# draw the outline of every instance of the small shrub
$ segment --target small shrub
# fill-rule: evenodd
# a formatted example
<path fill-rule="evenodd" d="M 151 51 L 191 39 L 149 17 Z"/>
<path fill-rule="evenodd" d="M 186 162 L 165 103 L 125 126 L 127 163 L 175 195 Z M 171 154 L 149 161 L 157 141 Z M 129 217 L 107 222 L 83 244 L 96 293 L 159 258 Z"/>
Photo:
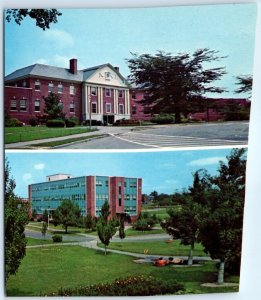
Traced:
<path fill-rule="evenodd" d="M 6 120 L 5 126 L 8 127 L 22 127 L 23 125 L 24 124 L 17 119 L 15 118 L 8 118 L 10 119 Z"/>
<path fill-rule="evenodd" d="M 55 119 L 53 120 L 48 120 L 46 124 L 47 127 L 61 127 L 61 128 L 65 126 L 65 122 L 63 120 Z"/>
<path fill-rule="evenodd" d="M 30 118 L 28 122 L 29 124 L 30 125 L 33 127 L 37 126 L 38 124 L 38 120 L 35 118 L 31 118 L 31 120 Z"/>
<path fill-rule="evenodd" d="M 60 235 L 53 235 L 52 238 L 53 242 L 56 243 L 61 243 L 62 241 L 62 236 Z"/>
<path fill-rule="evenodd" d="M 140 122 L 138 120 L 126 119 L 119 119 L 121 120 L 117 120 L 113 125 L 114 126 L 136 126 L 140 125 Z"/>
<path fill-rule="evenodd" d="M 98 120 L 91 120 L 91 124 L 93 126 L 102 126 L 102 124 L 103 126 L 102 121 Z M 90 121 L 88 120 L 85 121 L 81 124 L 84 126 L 90 126 Z"/>
<path fill-rule="evenodd" d="M 153 117 L 151 120 L 152 123 L 161 124 L 170 124 L 174 122 L 175 120 L 175 118 L 171 115 L 160 115 Z"/>
<path fill-rule="evenodd" d="M 65 119 L 65 123 L 66 127 L 75 127 L 76 126 L 76 122 L 70 119 Z"/>

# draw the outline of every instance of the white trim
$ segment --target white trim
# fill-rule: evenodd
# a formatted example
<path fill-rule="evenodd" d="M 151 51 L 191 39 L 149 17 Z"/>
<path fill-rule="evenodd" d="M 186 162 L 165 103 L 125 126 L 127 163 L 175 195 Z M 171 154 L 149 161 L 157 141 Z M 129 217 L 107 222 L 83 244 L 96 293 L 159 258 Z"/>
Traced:
<path fill-rule="evenodd" d="M 111 103 L 105 103 L 106 114 L 107 113 L 112 113 L 112 108 Z M 107 109 L 107 105 L 109 105 L 109 112 Z"/>
<path fill-rule="evenodd" d="M 125 114 L 125 110 L 127 109 L 124 107 L 124 104 L 122 103 L 119 104 L 119 115 L 122 115 Z M 122 113 L 120 108 L 122 107 L 123 109 L 122 109 Z M 124 108 L 125 108 L 125 109 Z"/>

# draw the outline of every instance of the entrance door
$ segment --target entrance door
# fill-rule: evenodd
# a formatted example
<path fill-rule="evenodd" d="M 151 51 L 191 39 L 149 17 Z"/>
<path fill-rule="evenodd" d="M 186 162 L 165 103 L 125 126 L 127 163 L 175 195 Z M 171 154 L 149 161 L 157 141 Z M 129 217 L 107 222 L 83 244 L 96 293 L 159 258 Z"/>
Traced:
<path fill-rule="evenodd" d="M 103 115 L 103 123 L 107 125 L 109 124 L 113 124 L 114 122 L 114 115 Z"/>

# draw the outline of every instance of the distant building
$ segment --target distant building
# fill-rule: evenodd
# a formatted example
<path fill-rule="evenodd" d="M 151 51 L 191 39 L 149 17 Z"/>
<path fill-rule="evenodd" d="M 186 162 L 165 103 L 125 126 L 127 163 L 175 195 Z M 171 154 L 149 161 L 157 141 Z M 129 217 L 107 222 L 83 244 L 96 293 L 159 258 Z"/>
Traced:
<path fill-rule="evenodd" d="M 141 211 L 142 199 L 142 178 L 111 177 L 109 176 L 92 176 L 72 177 L 67 174 L 54 174 L 46 177 L 46 182 L 29 185 L 29 201 L 31 205 L 31 210 L 36 212 L 37 216 L 42 216 L 45 209 L 51 213 L 61 204 L 63 200 L 70 200 L 77 204 L 80 207 L 82 215 L 90 214 L 93 216 L 99 216 L 103 204 L 107 201 L 110 206 L 111 216 L 115 216 L 118 214 L 124 214 L 130 217 L 131 220 L 135 220 Z"/>

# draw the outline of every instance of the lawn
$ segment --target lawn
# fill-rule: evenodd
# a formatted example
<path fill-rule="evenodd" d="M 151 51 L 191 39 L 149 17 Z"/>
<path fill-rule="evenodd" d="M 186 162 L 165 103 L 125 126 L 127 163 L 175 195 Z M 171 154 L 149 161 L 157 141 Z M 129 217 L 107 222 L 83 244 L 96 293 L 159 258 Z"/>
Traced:
<path fill-rule="evenodd" d="M 111 242 L 108 248 L 123 251 L 135 253 L 141 253 L 143 254 L 145 249 L 148 249 L 148 254 L 151 255 L 177 256 L 187 256 L 189 252 L 190 246 L 185 246 L 180 244 L 179 240 L 176 240 L 171 243 L 168 243 L 164 241 L 153 241 L 153 242 L 141 240 L 137 242 Z M 193 252 L 193 256 L 207 256 L 203 249 L 202 245 L 197 243 Z M 97 244 L 101 247 L 103 247 L 102 243 Z"/>
<path fill-rule="evenodd" d="M 170 266 L 159 268 L 149 264 L 138 265 L 133 262 L 133 258 L 128 256 L 115 254 L 109 254 L 106 256 L 100 252 L 78 246 L 57 246 L 51 247 L 28 249 L 26 254 L 16 275 L 9 278 L 7 284 L 6 292 L 8 296 L 38 296 L 48 294 L 55 292 L 61 287 L 67 288 L 72 287 L 87 286 L 91 284 L 110 282 L 120 277 L 134 276 L 138 275 L 151 276 L 164 280 L 176 280 L 184 285 L 188 292 L 192 293 L 196 291 L 200 293 L 213 292 L 228 292 L 237 291 L 237 288 L 219 288 L 206 288 L 199 286 L 202 283 L 215 281 L 215 263 L 209 262 L 199 267 L 174 268 Z M 238 277 L 233 279 L 238 281 Z"/>
<path fill-rule="evenodd" d="M 126 236 L 136 236 L 152 234 L 159 234 L 164 233 L 166 232 L 162 229 L 153 229 L 149 231 L 141 231 L 135 230 L 131 228 L 127 229 L 125 231 Z"/>
<path fill-rule="evenodd" d="M 40 139 L 44 139 L 56 137 L 67 136 L 71 135 L 76 134 L 86 133 L 92 131 L 96 131 L 96 129 L 89 130 L 91 129 L 85 127 L 63 128 L 49 128 L 45 126 L 33 127 L 29 126 L 26 126 L 22 127 L 6 127 L 5 130 L 5 142 L 6 144 L 11 143 L 29 141 Z"/>
<path fill-rule="evenodd" d="M 44 239 L 40 239 L 36 238 L 26 237 L 27 242 L 27 246 L 43 245 L 44 244 L 53 244 L 53 241 L 52 240 Z M 71 243 L 71 241 L 62 241 L 62 243 Z"/>

